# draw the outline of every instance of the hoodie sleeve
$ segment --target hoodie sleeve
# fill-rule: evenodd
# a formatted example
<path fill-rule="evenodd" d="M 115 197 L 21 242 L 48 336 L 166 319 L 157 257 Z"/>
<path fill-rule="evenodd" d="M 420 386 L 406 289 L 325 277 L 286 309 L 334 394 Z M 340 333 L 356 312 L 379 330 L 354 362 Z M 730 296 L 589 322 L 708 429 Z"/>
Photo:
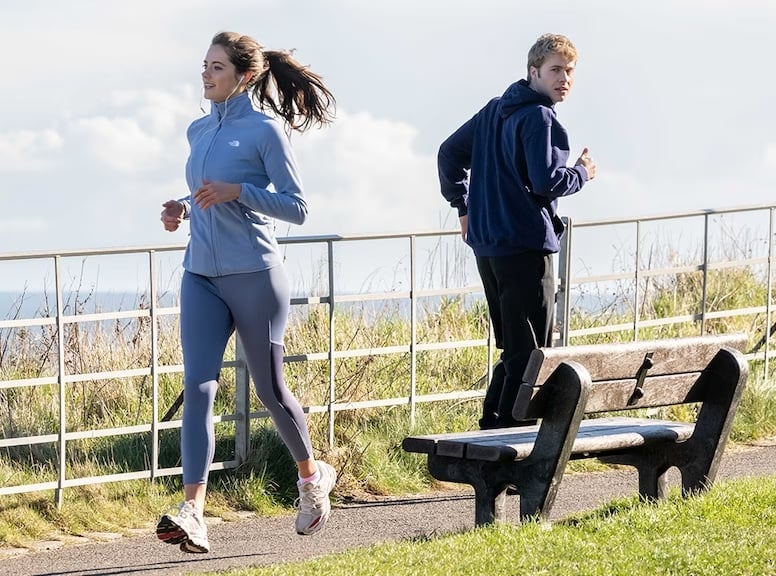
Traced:
<path fill-rule="evenodd" d="M 184 210 L 183 215 L 183 219 L 186 220 L 190 218 L 191 210 L 191 195 L 186 195 L 188 196 L 182 197 L 176 200 L 183 205 Z"/>
<path fill-rule="evenodd" d="M 267 129 L 260 139 L 258 151 L 264 163 L 267 174 L 275 190 L 274 192 L 249 183 L 242 183 L 238 201 L 247 207 L 264 215 L 298 225 L 304 223 L 307 215 L 307 206 L 303 195 L 301 179 L 299 175 L 295 157 L 290 143 L 277 122 L 266 123 Z"/>
<path fill-rule="evenodd" d="M 471 166 L 472 152 L 476 121 L 476 115 L 463 125 L 442 143 L 438 152 L 438 170 L 442 194 L 452 207 L 457 209 L 459 217 L 466 215 L 468 211 L 466 201 L 467 188 L 466 183 L 469 170 Z"/>
<path fill-rule="evenodd" d="M 567 134 L 564 128 L 557 122 L 551 109 L 547 108 L 540 108 L 541 112 L 526 118 L 526 126 L 522 133 L 522 138 L 529 181 L 533 193 L 552 200 L 578 192 L 586 182 L 588 177 L 587 171 L 582 166 L 567 167 L 570 151 Z"/>

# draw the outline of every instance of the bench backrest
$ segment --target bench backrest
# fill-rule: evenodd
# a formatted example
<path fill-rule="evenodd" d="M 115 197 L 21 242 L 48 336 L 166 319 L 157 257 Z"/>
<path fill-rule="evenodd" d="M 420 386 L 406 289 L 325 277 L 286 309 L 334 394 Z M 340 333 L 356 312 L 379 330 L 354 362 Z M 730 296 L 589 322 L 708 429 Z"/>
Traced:
<path fill-rule="evenodd" d="M 698 379 L 721 348 L 743 351 L 748 339 L 744 333 L 730 335 L 708 336 L 622 343 L 600 344 L 536 349 L 531 354 L 515 404 L 513 416 L 518 419 L 541 418 L 546 408 L 537 394 L 549 377 L 561 363 L 572 360 L 588 369 L 592 382 L 584 413 L 595 413 L 697 402 L 702 402 L 706 394 L 705 385 L 708 379 Z"/>

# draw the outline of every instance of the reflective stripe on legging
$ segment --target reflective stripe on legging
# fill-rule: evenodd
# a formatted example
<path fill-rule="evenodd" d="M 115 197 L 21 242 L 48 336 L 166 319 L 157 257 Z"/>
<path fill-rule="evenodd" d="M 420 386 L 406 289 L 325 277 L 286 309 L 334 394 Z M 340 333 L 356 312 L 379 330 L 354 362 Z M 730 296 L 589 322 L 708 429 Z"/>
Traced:
<path fill-rule="evenodd" d="M 213 418 L 213 405 L 225 347 L 232 333 L 236 329 L 244 349 L 249 371 L 259 398 L 269 412 L 281 437 L 296 462 L 312 458 L 312 449 L 305 416 L 300 404 L 287 388 L 283 379 L 283 339 L 290 303 L 290 292 L 283 266 L 278 266 L 264 271 L 218 277 L 205 277 L 185 271 L 181 291 L 181 337 L 184 361 L 184 402 L 181 438 L 181 449 L 184 484 L 206 483 L 215 448 Z"/>

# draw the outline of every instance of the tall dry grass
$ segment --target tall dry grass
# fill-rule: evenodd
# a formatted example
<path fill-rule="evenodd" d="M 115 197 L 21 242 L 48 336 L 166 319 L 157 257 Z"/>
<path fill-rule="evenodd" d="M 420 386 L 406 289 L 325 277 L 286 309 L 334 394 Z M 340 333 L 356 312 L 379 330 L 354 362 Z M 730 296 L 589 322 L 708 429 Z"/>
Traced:
<path fill-rule="evenodd" d="M 326 414 L 310 414 L 309 421 L 314 443 L 341 471 L 340 494 L 416 491 L 429 482 L 424 463 L 400 450 L 401 439 L 409 432 L 409 408 L 404 406 L 338 411 L 335 422 L 335 449 L 327 452 L 328 424 Z M 149 367 L 151 354 L 150 318 L 67 324 L 64 334 L 64 366 L 68 375 Z M 633 297 L 633 286 L 623 285 L 604 302 L 601 310 L 575 309 L 571 319 L 571 329 L 633 322 L 636 312 L 641 320 L 700 314 L 704 292 L 701 271 L 643 278 L 638 303 Z M 118 377 L 67 384 L 65 401 L 68 431 L 75 431 L 148 424 L 152 416 L 152 389 L 150 377 Z M 342 403 L 410 396 L 410 353 L 404 352 L 334 360 L 335 402 Z M 410 344 L 409 317 L 398 300 L 337 308 L 334 317 L 336 350 L 371 349 Z M 461 296 L 422 300 L 419 304 L 417 340 L 424 343 L 479 339 L 487 336 L 487 308 L 481 298 Z M 153 448 L 148 433 L 67 442 L 68 476 L 148 469 Z M 59 390 L 57 384 L 0 389 L 0 433 L 5 438 L 55 434 L 59 426 Z M 9 380 L 56 376 L 58 367 L 56 326 L 0 329 L 0 379 Z M 417 394 L 427 394 L 481 388 L 488 363 L 487 350 L 482 347 L 417 352 Z M 251 460 L 236 472 L 215 475 L 240 503 L 247 499 L 235 477 L 283 500 L 293 495 L 285 492 L 293 467 L 271 426 L 256 425 Z M 706 312 L 744 308 L 766 302 L 767 288 L 759 274 L 747 267 L 709 271 L 705 292 Z M 752 361 L 752 377 L 732 434 L 737 441 L 776 433 L 776 400 L 761 361 Z M 11 483 L 56 479 L 59 458 L 55 442 L 1 450 L 0 477 Z M 327 305 L 307 305 L 293 308 L 287 332 L 286 354 L 294 355 L 328 351 L 330 320 Z M 479 415 L 479 400 L 426 403 L 417 406 L 415 432 L 441 432 L 473 428 Z M 285 380 L 304 405 L 326 405 L 329 392 L 329 360 L 286 363 Z M 764 313 L 707 320 L 702 329 L 707 333 L 747 331 L 753 348 L 768 327 Z M 159 319 L 159 362 L 164 365 L 181 364 L 177 318 L 165 315 Z M 676 324 L 638 329 L 638 339 L 673 337 L 700 334 L 700 321 L 689 320 Z M 171 407 L 183 388 L 180 373 L 159 376 L 159 419 Z M 235 388 L 234 370 L 224 369 L 216 401 L 216 413 L 233 413 Z M 178 465 L 179 431 L 167 430 L 160 435 L 160 467 Z M 101 308 L 93 293 L 75 291 L 64 313 L 77 314 Z M 230 459 L 234 449 L 232 424 L 217 425 L 217 459 Z M 632 340 L 632 331 L 572 338 L 572 343 Z M 147 297 L 141 295 L 131 306 L 140 309 L 148 307 Z M 53 315 L 45 301 L 39 315 Z M 262 410 L 254 394 L 250 409 Z M 233 341 L 225 358 L 234 358 Z"/>

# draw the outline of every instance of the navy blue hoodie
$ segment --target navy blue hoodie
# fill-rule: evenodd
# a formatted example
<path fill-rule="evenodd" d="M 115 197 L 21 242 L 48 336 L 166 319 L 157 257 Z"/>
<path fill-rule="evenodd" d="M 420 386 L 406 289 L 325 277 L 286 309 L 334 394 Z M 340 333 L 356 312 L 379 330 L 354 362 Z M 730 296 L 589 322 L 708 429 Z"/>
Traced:
<path fill-rule="evenodd" d="M 494 98 L 441 145 L 438 154 L 438 166 L 442 194 L 458 212 L 459 216 L 468 215 L 467 242 L 478 256 L 506 256 L 528 251 L 557 252 L 564 226 L 557 214 L 557 198 L 578 192 L 589 177 L 583 166 L 566 167 L 570 151 L 567 132 L 557 120 L 552 101 L 546 96 L 531 89 L 524 79 L 509 86 L 500 98 Z"/>

